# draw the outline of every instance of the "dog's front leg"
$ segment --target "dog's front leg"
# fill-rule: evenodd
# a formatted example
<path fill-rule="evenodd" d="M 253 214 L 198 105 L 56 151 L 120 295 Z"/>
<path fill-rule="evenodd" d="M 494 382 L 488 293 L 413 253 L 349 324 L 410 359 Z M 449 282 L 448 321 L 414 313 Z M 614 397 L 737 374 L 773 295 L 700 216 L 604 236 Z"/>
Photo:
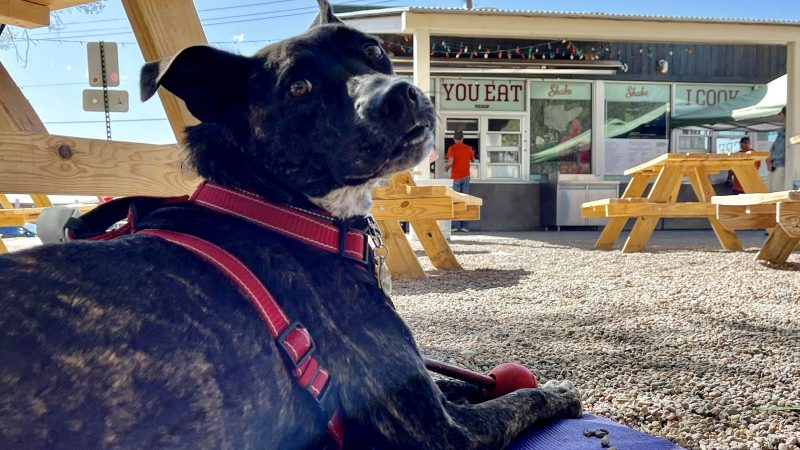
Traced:
<path fill-rule="evenodd" d="M 371 410 L 371 429 L 378 434 L 354 448 L 363 448 L 441 450 L 499 450 L 504 448 L 527 428 L 539 421 L 554 418 L 577 417 L 582 412 L 578 391 L 571 382 L 549 382 L 540 389 L 522 389 L 498 398 L 475 404 L 449 402 L 430 379 L 424 387 L 420 382 L 414 389 L 411 383 L 407 385 L 409 389 L 398 392 L 381 408 Z"/>
<path fill-rule="evenodd" d="M 483 389 L 473 384 L 457 380 L 443 379 L 435 381 L 437 386 L 448 401 L 459 403 L 479 403 L 485 400 Z"/>
<path fill-rule="evenodd" d="M 492 400 L 477 404 L 466 405 L 448 402 L 444 408 L 459 426 L 469 434 L 469 445 L 463 448 L 476 449 L 497 449 L 504 448 L 523 431 L 535 423 L 550 419 L 579 417 L 582 411 L 579 394 L 573 383 L 568 381 L 549 381 L 540 389 L 522 389 Z"/>

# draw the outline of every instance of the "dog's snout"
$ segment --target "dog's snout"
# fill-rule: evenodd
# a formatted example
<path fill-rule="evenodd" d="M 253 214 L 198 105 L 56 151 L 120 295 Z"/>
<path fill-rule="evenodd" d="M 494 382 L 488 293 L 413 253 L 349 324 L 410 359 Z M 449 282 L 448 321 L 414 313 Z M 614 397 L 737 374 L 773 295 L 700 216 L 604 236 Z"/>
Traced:
<path fill-rule="evenodd" d="M 402 80 L 392 85 L 386 92 L 383 97 L 381 111 L 386 119 L 400 120 L 415 115 L 420 106 L 420 95 L 416 87 L 410 83 Z"/>

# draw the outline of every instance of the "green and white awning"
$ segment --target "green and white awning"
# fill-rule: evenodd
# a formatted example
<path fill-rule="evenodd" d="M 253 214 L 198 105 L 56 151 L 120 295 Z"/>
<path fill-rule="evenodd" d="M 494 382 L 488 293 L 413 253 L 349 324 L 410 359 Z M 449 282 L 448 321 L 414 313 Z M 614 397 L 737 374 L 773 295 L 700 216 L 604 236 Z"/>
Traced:
<path fill-rule="evenodd" d="M 704 108 L 697 108 L 681 113 L 677 109 L 675 115 L 671 117 L 670 128 L 701 127 L 717 130 L 744 129 L 756 131 L 766 131 L 778 129 L 782 126 L 777 120 L 777 115 L 786 104 L 787 98 L 787 75 L 783 75 L 765 85 L 758 85 L 748 92 L 744 92 L 732 99 Z"/>

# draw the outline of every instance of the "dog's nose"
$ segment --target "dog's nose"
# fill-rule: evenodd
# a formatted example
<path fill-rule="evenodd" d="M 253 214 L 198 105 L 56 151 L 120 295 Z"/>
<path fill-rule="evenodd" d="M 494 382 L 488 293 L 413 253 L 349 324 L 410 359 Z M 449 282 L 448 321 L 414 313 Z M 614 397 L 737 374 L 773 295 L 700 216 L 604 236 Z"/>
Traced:
<path fill-rule="evenodd" d="M 381 111 L 386 119 L 401 120 L 405 118 L 409 115 L 414 115 L 418 110 L 420 106 L 420 94 L 414 85 L 404 80 L 399 80 L 392 85 L 384 94 Z"/>

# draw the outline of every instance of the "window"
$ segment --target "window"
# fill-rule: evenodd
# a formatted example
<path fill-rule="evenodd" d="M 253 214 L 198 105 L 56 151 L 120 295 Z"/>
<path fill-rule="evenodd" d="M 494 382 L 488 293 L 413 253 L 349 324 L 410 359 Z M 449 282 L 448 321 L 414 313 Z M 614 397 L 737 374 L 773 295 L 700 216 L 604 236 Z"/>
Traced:
<path fill-rule="evenodd" d="M 712 138 L 712 132 L 708 130 L 693 130 L 683 129 L 679 131 L 677 142 L 677 152 L 709 152 L 711 148 Z"/>
<path fill-rule="evenodd" d="M 591 82 L 575 82 L 559 80 L 557 81 L 531 81 L 530 115 L 531 137 L 530 178 L 534 180 L 542 180 L 551 174 L 563 173 L 576 174 L 592 174 L 591 129 L 592 115 Z"/>
<path fill-rule="evenodd" d="M 515 118 L 487 118 L 487 132 L 486 153 L 488 157 L 488 178 L 519 178 L 520 174 L 521 148 L 521 119 Z"/>
<path fill-rule="evenodd" d="M 606 107 L 606 139 L 667 139 L 668 127 L 667 121 L 670 93 L 670 86 L 663 84 L 625 83 L 607 83 L 605 87 Z"/>

